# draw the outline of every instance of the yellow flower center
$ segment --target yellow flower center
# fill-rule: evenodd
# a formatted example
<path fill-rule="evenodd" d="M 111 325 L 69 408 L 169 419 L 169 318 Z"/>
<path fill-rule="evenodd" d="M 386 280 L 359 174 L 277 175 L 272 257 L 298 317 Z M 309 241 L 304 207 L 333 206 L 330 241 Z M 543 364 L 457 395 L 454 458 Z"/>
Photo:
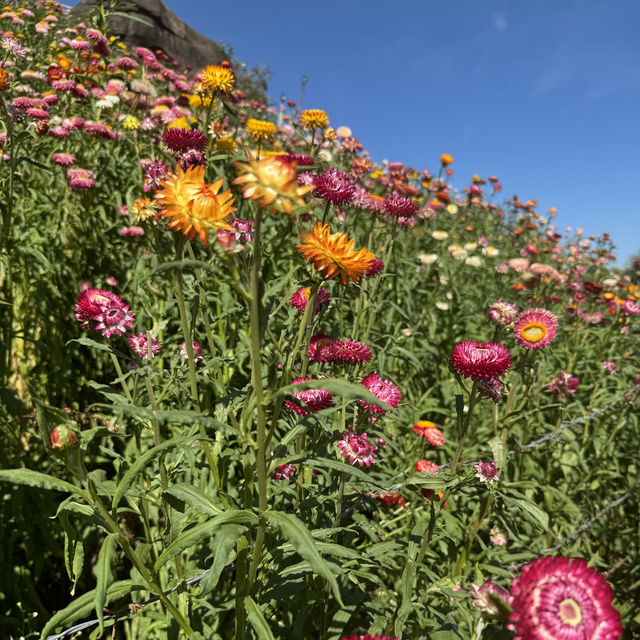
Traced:
<path fill-rule="evenodd" d="M 571 626 L 575 628 L 580 624 L 583 618 L 579 604 L 572 598 L 567 598 L 559 603 L 558 612 L 559 616 L 563 623 Z"/>
<path fill-rule="evenodd" d="M 419 428 L 426 429 L 435 428 L 436 425 L 432 422 L 424 420 L 421 420 L 416 423 Z"/>
<path fill-rule="evenodd" d="M 537 322 L 532 322 L 523 326 L 520 333 L 525 340 L 529 342 L 535 343 L 541 340 L 546 336 L 547 332 L 547 328 L 544 324 Z"/>
<path fill-rule="evenodd" d="M 310 288 L 307 288 L 302 292 L 302 296 L 307 300 L 309 300 L 310 296 Z"/>

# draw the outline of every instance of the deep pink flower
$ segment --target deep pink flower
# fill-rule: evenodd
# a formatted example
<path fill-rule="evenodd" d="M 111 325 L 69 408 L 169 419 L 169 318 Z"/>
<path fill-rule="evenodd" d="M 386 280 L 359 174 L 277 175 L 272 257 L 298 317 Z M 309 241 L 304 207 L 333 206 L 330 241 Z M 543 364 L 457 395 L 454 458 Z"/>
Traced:
<path fill-rule="evenodd" d="M 293 464 L 282 464 L 275 468 L 272 474 L 273 479 L 278 482 L 282 480 L 282 479 L 289 480 L 291 476 L 296 472 L 296 466 Z"/>
<path fill-rule="evenodd" d="M 352 428 L 348 432 L 342 432 L 343 440 L 337 441 L 337 446 L 343 456 L 348 459 L 351 465 L 358 463 L 361 468 L 364 465 L 369 466 L 376 463 L 376 454 L 372 452 L 377 451 L 377 447 L 368 442 L 366 432 L 358 436 Z"/>
<path fill-rule="evenodd" d="M 161 138 L 163 143 L 172 150 L 183 153 L 187 151 L 194 150 L 201 152 L 205 149 L 208 143 L 206 136 L 196 129 L 184 129 L 176 127 L 168 128 L 163 134 Z"/>
<path fill-rule="evenodd" d="M 84 169 L 70 169 L 67 171 L 67 175 L 69 186 L 75 191 L 81 191 L 89 189 L 95 186 L 95 180 L 91 171 Z"/>
<path fill-rule="evenodd" d="M 472 341 L 464 341 L 455 345 L 451 353 L 451 365 L 458 374 L 474 380 L 485 380 L 494 379 L 504 374 L 511 368 L 512 358 L 506 346 L 496 343 L 483 343 Z"/>
<path fill-rule="evenodd" d="M 356 189 L 356 185 L 348 175 L 330 166 L 314 178 L 315 189 L 313 194 L 335 205 L 341 205 L 350 202 Z"/>
<path fill-rule="evenodd" d="M 136 61 L 129 57 L 124 56 L 117 60 L 116 65 L 118 67 L 125 70 L 133 70 L 138 69 L 139 65 Z"/>
<path fill-rule="evenodd" d="M 69 166 L 75 163 L 76 158 L 73 154 L 69 153 L 60 152 L 52 154 L 52 161 L 60 165 L 65 166 Z"/>
<path fill-rule="evenodd" d="M 496 403 L 502 399 L 502 393 L 504 389 L 504 385 L 498 378 L 493 379 L 479 380 L 477 386 L 477 391 L 484 396 L 489 398 Z"/>
<path fill-rule="evenodd" d="M 384 269 L 384 263 L 381 259 L 374 258 L 369 264 L 367 269 L 364 274 L 365 277 L 374 277 L 380 274 Z"/>
<path fill-rule="evenodd" d="M 476 472 L 476 476 L 483 483 L 491 484 L 495 481 L 500 481 L 497 473 L 501 470 L 496 467 L 493 461 L 484 462 L 479 458 L 478 464 L 473 467 Z"/>
<path fill-rule="evenodd" d="M 514 640 L 547 640 L 554 638 L 565 640 L 618 640 L 623 633 L 619 612 L 612 606 L 613 592 L 603 576 L 588 566 L 585 560 L 559 556 L 538 558 L 523 568 L 521 574 L 512 581 L 511 588 L 513 611 L 510 615 L 508 628 L 515 631 Z"/>
<path fill-rule="evenodd" d="M 331 337 L 324 334 L 315 334 L 311 339 L 309 353 L 309 361 L 314 362 L 325 362 L 324 357 L 324 350 L 334 341 Z"/>
<path fill-rule="evenodd" d="M 617 365 L 614 361 L 606 360 L 602 361 L 601 365 L 604 371 L 611 375 L 613 375 L 617 373 L 618 369 Z"/>
<path fill-rule="evenodd" d="M 358 636 L 354 635 L 341 638 L 341 640 L 398 640 L 398 637 L 387 637 L 386 635 L 380 636 L 376 634 L 372 637 L 368 632 L 367 634 Z"/>
<path fill-rule="evenodd" d="M 623 314 L 628 316 L 640 314 L 640 305 L 629 299 L 623 302 L 620 306 L 620 309 Z"/>
<path fill-rule="evenodd" d="M 443 446 L 445 443 L 445 437 L 443 433 L 433 422 L 426 420 L 421 420 L 413 425 L 412 429 L 415 434 L 422 437 L 430 444 L 436 447 Z"/>
<path fill-rule="evenodd" d="M 163 161 L 155 160 L 147 164 L 144 171 L 144 182 L 143 189 L 145 192 L 154 191 L 158 189 L 162 181 L 167 175 L 169 173 L 167 165 Z"/>
<path fill-rule="evenodd" d="M 333 406 L 333 395 L 324 389 L 308 389 L 291 394 L 293 400 L 289 399 L 285 399 L 284 403 L 290 410 L 302 416 L 306 416 L 310 414 Z M 291 384 L 311 381 L 311 378 L 298 378 L 293 380 Z"/>
<path fill-rule="evenodd" d="M 323 350 L 322 358 L 323 362 L 327 362 L 345 364 L 362 364 L 371 360 L 372 355 L 372 351 L 370 347 L 364 344 L 351 339 L 340 341 L 334 341 Z"/>
<path fill-rule="evenodd" d="M 523 347 L 530 350 L 542 349 L 550 344 L 556 336 L 558 325 L 557 317 L 551 312 L 542 308 L 532 308 L 524 311 L 518 315 L 514 329 L 514 339 Z"/>
<path fill-rule="evenodd" d="M 134 226 L 128 227 L 122 227 L 119 232 L 122 236 L 129 237 L 140 237 L 145 235 L 145 231 L 142 227 Z"/>
<path fill-rule="evenodd" d="M 202 355 L 202 346 L 196 341 L 192 339 L 192 346 L 194 353 L 194 361 L 196 362 L 200 360 L 203 361 L 204 359 Z M 180 354 L 184 359 L 188 359 L 188 355 L 184 343 L 180 344 L 179 345 Z"/>
<path fill-rule="evenodd" d="M 373 373 L 366 376 L 361 382 L 375 397 L 389 405 L 390 407 L 397 408 L 402 398 L 402 394 L 399 388 L 392 383 L 388 378 L 382 379 L 378 373 Z M 360 405 L 371 413 L 381 415 L 385 414 L 388 410 L 373 404 L 369 404 L 359 399 Z"/>
<path fill-rule="evenodd" d="M 304 287 L 297 290 L 290 298 L 290 303 L 294 308 L 298 309 L 300 313 L 303 313 L 306 307 L 310 294 L 310 288 Z M 317 293 L 315 309 L 315 313 L 326 310 L 330 303 L 331 297 L 330 292 L 326 288 L 320 287 Z"/>
<path fill-rule="evenodd" d="M 127 341 L 133 350 L 142 360 L 146 360 L 150 358 L 153 358 L 162 351 L 162 347 L 157 338 L 153 337 L 151 341 L 151 356 L 149 353 L 148 336 L 144 333 L 140 333 L 136 335 L 132 333 L 127 339 Z"/>
<path fill-rule="evenodd" d="M 579 385 L 579 378 L 565 371 L 561 371 L 546 385 L 546 389 L 553 392 L 554 396 L 559 397 L 563 396 L 566 397 L 570 397 L 574 395 Z"/>
<path fill-rule="evenodd" d="M 129 312 L 129 305 L 125 304 L 117 295 L 107 291 L 96 289 L 86 289 L 79 296 L 75 309 L 75 318 L 82 324 L 83 328 L 102 331 L 102 335 L 109 337 L 114 333 L 121 335 L 133 325 L 134 314 Z"/>
<path fill-rule="evenodd" d="M 88 38 L 104 45 L 108 45 L 108 39 L 99 31 L 93 28 L 88 28 L 85 30 L 85 34 Z"/>
<path fill-rule="evenodd" d="M 415 202 L 394 192 L 391 196 L 387 196 L 383 203 L 384 211 L 395 221 L 404 224 L 413 220 L 418 210 L 418 206 Z"/>

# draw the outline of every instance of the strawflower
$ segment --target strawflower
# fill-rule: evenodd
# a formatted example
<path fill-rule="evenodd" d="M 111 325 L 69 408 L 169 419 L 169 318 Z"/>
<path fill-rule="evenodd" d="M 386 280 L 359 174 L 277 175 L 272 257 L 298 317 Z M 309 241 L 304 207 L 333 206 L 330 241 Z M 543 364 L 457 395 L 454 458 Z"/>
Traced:
<path fill-rule="evenodd" d="M 202 346 L 196 341 L 192 339 L 192 346 L 194 354 L 194 362 L 200 361 L 198 360 L 203 361 L 204 359 L 202 355 Z M 188 354 L 184 344 L 179 344 L 179 350 L 180 354 L 184 359 L 188 359 Z"/>
<path fill-rule="evenodd" d="M 183 153 L 190 150 L 195 150 L 200 152 L 204 151 L 208 143 L 206 136 L 196 129 L 186 129 L 175 127 L 170 127 L 163 133 L 161 138 L 163 143 L 170 149 L 177 152 Z"/>
<path fill-rule="evenodd" d="M 397 408 L 402 398 L 402 394 L 399 388 L 393 384 L 393 382 L 387 378 L 383 380 L 378 373 L 373 373 L 366 376 L 361 382 L 374 396 L 388 405 L 393 408 Z M 373 414 L 381 415 L 386 414 L 388 410 L 373 404 L 369 404 L 359 399 L 359 404 L 368 411 Z"/>
<path fill-rule="evenodd" d="M 433 446 L 439 447 L 445 445 L 445 437 L 441 430 L 432 422 L 427 420 L 420 420 L 413 425 L 412 429 L 415 434 L 423 438 Z"/>
<path fill-rule="evenodd" d="M 475 599 L 471 602 L 482 611 L 486 615 L 491 617 L 508 618 L 511 608 L 510 604 L 512 600 L 512 596 L 507 590 L 488 579 L 479 587 L 472 582 L 472 589 L 468 594 Z"/>
<path fill-rule="evenodd" d="M 613 361 L 607 360 L 603 360 L 605 361 L 602 361 L 601 365 L 604 371 L 608 373 L 609 375 L 613 375 L 617 373 L 618 369 L 617 364 Z"/>
<path fill-rule="evenodd" d="M 311 292 L 309 287 L 304 287 L 297 290 L 290 298 L 290 304 L 301 313 L 305 311 L 307 303 L 310 297 Z M 315 313 L 318 313 L 327 309 L 330 303 L 331 297 L 329 290 L 321 286 L 318 290 L 316 298 Z"/>
<path fill-rule="evenodd" d="M 134 314 L 129 312 L 129 305 L 125 304 L 117 295 L 107 291 L 89 288 L 83 291 L 79 297 L 75 309 L 75 319 L 81 323 L 83 328 L 99 331 L 108 338 L 114 333 L 121 336 L 133 325 Z"/>
<path fill-rule="evenodd" d="M 484 462 L 480 458 L 478 462 L 473 468 L 476 472 L 475 476 L 483 483 L 491 484 L 496 481 L 500 481 L 497 473 L 501 470 L 496 467 L 493 461 Z"/>
<path fill-rule="evenodd" d="M 330 166 L 314 178 L 314 195 L 334 205 L 343 205 L 350 202 L 355 192 L 356 188 L 355 184 L 348 175 Z"/>
<path fill-rule="evenodd" d="M 503 396 L 504 384 L 499 379 L 495 378 L 496 379 L 488 379 L 478 380 L 477 389 L 480 394 L 491 399 L 495 403 L 499 402 Z"/>
<path fill-rule="evenodd" d="M 342 432 L 343 440 L 338 441 L 336 445 L 344 457 L 348 459 L 351 465 L 357 464 L 361 467 L 364 465 L 369 466 L 376 463 L 376 453 L 377 447 L 368 442 L 366 432 L 358 436 L 352 428 L 348 432 Z"/>
<path fill-rule="evenodd" d="M 555 397 L 570 397 L 574 395 L 579 385 L 579 378 L 565 371 L 560 371 L 545 387 L 548 391 L 552 391 Z"/>
<path fill-rule="evenodd" d="M 464 341 L 455 345 L 451 353 L 451 365 L 458 374 L 477 381 L 497 378 L 505 373 L 511 368 L 512 358 L 507 348 L 503 345 L 496 343 L 483 343 L 471 341 Z"/>
<path fill-rule="evenodd" d="M 208 65 L 201 73 L 201 77 L 200 84 L 204 90 L 211 91 L 218 91 L 222 93 L 229 93 L 233 88 L 235 81 L 235 77 L 233 73 L 229 68 L 217 65 Z"/>
<path fill-rule="evenodd" d="M 314 227 L 313 231 L 301 234 L 302 244 L 295 246 L 307 261 L 311 262 L 316 270 L 329 279 L 339 277 L 343 285 L 347 285 L 351 281 L 358 283 L 360 278 L 365 274 L 375 256 L 365 248 L 355 251 L 353 240 L 348 240 L 346 233 L 339 233 L 331 234 L 330 225 L 317 222 Z"/>
<path fill-rule="evenodd" d="M 333 395 L 324 389 L 307 389 L 302 391 L 291 393 L 292 400 L 288 398 L 284 400 L 285 405 L 292 411 L 302 416 L 306 416 L 310 414 L 333 406 Z M 311 378 L 299 378 L 292 380 L 291 384 L 311 381 Z"/>
<path fill-rule="evenodd" d="M 613 592 L 603 576 L 588 566 L 585 560 L 559 556 L 547 556 L 533 561 L 523 567 L 520 576 L 513 579 L 510 591 L 513 598 L 511 604 L 513 611 L 509 617 L 509 628 L 515 632 L 514 640 L 618 640 L 623 632 L 618 611 L 612 606 Z"/>
<path fill-rule="evenodd" d="M 176 172 L 161 182 L 161 189 L 154 195 L 161 206 L 160 215 L 170 218 L 169 227 L 183 232 L 190 242 L 197 234 L 201 239 L 206 246 L 208 240 L 209 230 L 222 228 L 233 231 L 232 227 L 223 219 L 237 209 L 232 206 L 233 197 L 229 189 L 218 196 L 224 177 L 211 184 L 204 183 L 204 167 L 200 165 L 191 167 L 184 172 L 180 166 L 176 167 Z"/>
<path fill-rule="evenodd" d="M 514 328 L 514 339 L 523 347 L 530 350 L 542 349 L 547 346 L 552 342 L 556 335 L 558 327 L 558 321 L 556 316 L 551 312 L 542 308 L 532 308 L 520 313 L 517 318 Z"/>
<path fill-rule="evenodd" d="M 162 347 L 157 338 L 152 337 L 151 342 L 151 350 L 149 347 L 148 336 L 144 333 L 141 332 L 136 335 L 132 333 L 127 339 L 127 341 L 137 356 L 143 360 L 152 359 L 162 351 Z"/>
<path fill-rule="evenodd" d="M 317 109 L 311 109 L 309 110 L 304 110 L 300 116 L 300 120 L 303 127 L 312 130 L 317 128 L 324 129 L 329 125 L 329 119 L 325 111 Z"/>
<path fill-rule="evenodd" d="M 61 152 L 52 154 L 52 161 L 57 164 L 64 166 L 70 166 L 76 162 L 76 157 L 70 153 Z"/>
<path fill-rule="evenodd" d="M 271 122 L 251 118 L 247 120 L 246 127 L 247 131 L 255 142 L 262 140 L 268 140 L 272 139 L 278 129 L 275 124 Z"/>
<path fill-rule="evenodd" d="M 370 361 L 372 357 L 372 351 L 369 346 L 351 339 L 346 340 L 340 340 L 331 342 L 323 351 L 322 360 L 326 362 L 344 364 L 362 364 Z"/>
<path fill-rule="evenodd" d="M 243 197 L 256 200 L 260 207 L 269 207 L 272 212 L 278 212 L 290 214 L 295 206 L 304 206 L 303 196 L 313 189 L 313 185 L 303 186 L 298 185 L 295 160 L 289 160 L 282 156 L 273 156 L 258 160 L 250 156 L 248 164 L 237 162 L 232 164 L 245 172 L 235 179 L 232 183 L 244 185 Z"/>
<path fill-rule="evenodd" d="M 90 170 L 80 169 L 69 169 L 67 172 L 68 183 L 72 190 L 77 191 L 82 191 L 87 190 L 95 186 L 95 180 L 93 174 Z"/>
<path fill-rule="evenodd" d="M 506 326 L 511 325 L 515 322 L 518 312 L 515 305 L 505 302 L 501 299 L 499 299 L 490 305 L 488 314 L 487 315 L 488 319 L 493 323 L 502 326 Z"/>

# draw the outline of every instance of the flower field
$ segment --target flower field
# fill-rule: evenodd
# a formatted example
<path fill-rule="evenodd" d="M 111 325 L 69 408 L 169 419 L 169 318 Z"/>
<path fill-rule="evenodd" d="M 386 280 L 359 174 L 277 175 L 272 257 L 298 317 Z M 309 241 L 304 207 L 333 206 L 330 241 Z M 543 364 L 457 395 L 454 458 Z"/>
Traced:
<path fill-rule="evenodd" d="M 416 169 L 397 162 L 375 163 L 347 126 L 338 126 L 324 110 L 289 103 L 279 111 L 265 104 L 231 62 L 188 71 L 159 51 L 128 47 L 108 34 L 106 8 L 79 24 L 49 0 L 6 5 L 0 15 L 0 211 L 0 501 L 0 638 L 238 639 L 424 639 L 615 640 L 640 634 L 639 488 L 640 400 L 640 271 L 615 268 L 612 240 L 565 229 L 555 211 L 539 213 L 536 201 L 504 196 L 497 176 L 476 176 L 458 183 L 454 158 L 440 150 Z"/>

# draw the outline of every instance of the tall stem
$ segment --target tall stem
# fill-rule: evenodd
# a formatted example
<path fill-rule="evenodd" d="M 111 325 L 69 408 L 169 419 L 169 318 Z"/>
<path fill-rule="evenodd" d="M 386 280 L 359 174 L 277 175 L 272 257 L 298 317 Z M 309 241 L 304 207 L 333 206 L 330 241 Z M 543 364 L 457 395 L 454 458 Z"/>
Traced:
<path fill-rule="evenodd" d="M 464 420 L 453 462 L 451 468 L 454 475 L 457 471 L 458 465 L 466 438 L 471 418 L 476 401 L 477 395 L 477 382 L 474 380 L 469 399 L 469 405 L 467 413 Z"/>

